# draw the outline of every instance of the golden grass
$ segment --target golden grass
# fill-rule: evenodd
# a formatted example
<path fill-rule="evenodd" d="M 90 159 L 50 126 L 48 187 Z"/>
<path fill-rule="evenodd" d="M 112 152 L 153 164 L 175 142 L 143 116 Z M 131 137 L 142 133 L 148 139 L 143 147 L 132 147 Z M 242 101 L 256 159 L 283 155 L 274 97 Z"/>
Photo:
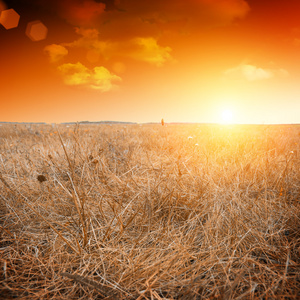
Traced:
<path fill-rule="evenodd" d="M 300 295 L 300 222 L 299 218 L 300 206 L 300 126 L 289 126 L 145 125 L 102 125 L 60 126 L 34 125 L 30 130 L 24 125 L 1 125 L 0 130 L 0 293 L 4 298 L 37 299 L 278 299 L 297 299 Z"/>

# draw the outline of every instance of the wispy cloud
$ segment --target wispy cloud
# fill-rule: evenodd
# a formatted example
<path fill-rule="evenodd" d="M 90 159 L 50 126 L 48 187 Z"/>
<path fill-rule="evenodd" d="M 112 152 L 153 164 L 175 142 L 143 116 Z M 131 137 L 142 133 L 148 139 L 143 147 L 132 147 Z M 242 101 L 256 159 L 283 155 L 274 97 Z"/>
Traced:
<path fill-rule="evenodd" d="M 242 64 L 238 66 L 227 70 L 224 73 L 226 77 L 231 79 L 240 80 L 254 81 L 272 79 L 270 78 L 279 77 L 283 78 L 289 76 L 289 72 L 287 70 L 283 69 L 271 69 L 258 67 L 254 65 L 246 64 Z"/>
<path fill-rule="evenodd" d="M 51 62 L 57 62 L 64 58 L 68 53 L 68 50 L 64 47 L 60 45 L 54 44 L 52 44 L 45 47 L 44 50 L 48 55 Z"/>

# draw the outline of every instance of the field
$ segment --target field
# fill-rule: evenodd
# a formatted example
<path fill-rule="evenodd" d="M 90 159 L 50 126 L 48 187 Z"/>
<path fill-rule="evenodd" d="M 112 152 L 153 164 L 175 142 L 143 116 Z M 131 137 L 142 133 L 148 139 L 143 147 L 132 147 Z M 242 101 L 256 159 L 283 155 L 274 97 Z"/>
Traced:
<path fill-rule="evenodd" d="M 54 127 L 47 125 L 1 125 L 0 131 L 0 299 L 39 299 L 300 299 L 300 126 L 294 125 L 171 125 L 58 125 Z"/>

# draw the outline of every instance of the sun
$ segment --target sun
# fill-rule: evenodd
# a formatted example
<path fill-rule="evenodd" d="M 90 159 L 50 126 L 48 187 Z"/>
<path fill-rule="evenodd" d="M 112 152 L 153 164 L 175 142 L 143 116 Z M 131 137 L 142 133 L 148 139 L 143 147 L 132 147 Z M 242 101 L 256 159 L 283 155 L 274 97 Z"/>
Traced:
<path fill-rule="evenodd" d="M 221 116 L 222 120 L 221 123 L 225 124 L 229 124 L 233 122 L 234 117 L 233 113 L 231 109 L 226 109 L 222 111 Z"/>

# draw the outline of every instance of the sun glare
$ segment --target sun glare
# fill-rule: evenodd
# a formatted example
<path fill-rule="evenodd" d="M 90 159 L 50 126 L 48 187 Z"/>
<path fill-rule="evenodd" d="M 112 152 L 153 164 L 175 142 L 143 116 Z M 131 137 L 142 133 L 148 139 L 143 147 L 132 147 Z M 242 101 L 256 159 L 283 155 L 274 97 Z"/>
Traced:
<path fill-rule="evenodd" d="M 226 110 L 223 110 L 221 115 L 222 121 L 220 121 L 224 124 L 229 124 L 233 122 L 233 114 L 232 110 L 228 109 L 224 109 Z"/>

